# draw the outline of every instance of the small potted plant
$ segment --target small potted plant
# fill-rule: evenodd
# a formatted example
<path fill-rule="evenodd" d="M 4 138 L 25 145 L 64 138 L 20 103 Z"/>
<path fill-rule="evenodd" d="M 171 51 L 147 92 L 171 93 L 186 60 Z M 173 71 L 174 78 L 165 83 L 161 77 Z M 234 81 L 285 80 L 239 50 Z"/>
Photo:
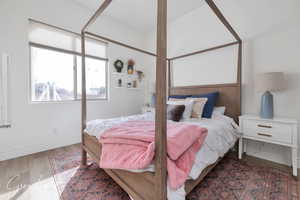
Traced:
<path fill-rule="evenodd" d="M 135 72 L 137 73 L 139 82 L 141 82 L 144 77 L 144 73 L 142 71 L 138 70 Z"/>
<path fill-rule="evenodd" d="M 134 69 L 135 61 L 133 59 L 129 59 L 131 60 L 128 60 L 128 64 L 127 73 L 129 74 L 133 74 L 134 73 Z"/>

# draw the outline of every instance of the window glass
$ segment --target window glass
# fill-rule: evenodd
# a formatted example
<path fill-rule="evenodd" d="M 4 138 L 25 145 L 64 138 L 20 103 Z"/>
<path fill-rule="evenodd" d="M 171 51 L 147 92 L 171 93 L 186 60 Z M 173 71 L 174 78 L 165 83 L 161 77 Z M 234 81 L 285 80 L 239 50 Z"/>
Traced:
<path fill-rule="evenodd" d="M 31 47 L 31 74 L 32 96 L 32 101 L 53 101 L 74 100 L 74 59 L 73 55 L 63 53 L 45 49 L 33 47 Z"/>
<path fill-rule="evenodd" d="M 106 78 L 107 72 L 106 61 L 90 58 L 86 58 L 86 88 L 87 98 L 94 98 L 99 99 L 107 98 L 107 82 Z M 82 71 L 81 65 L 82 61 L 80 56 L 77 56 L 77 84 L 78 98 L 80 98 L 81 97 L 82 87 L 81 81 Z"/>

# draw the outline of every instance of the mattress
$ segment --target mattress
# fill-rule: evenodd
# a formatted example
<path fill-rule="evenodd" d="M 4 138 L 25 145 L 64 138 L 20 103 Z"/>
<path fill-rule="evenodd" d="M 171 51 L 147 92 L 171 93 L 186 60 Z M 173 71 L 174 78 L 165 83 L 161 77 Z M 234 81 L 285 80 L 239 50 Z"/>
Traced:
<path fill-rule="evenodd" d="M 208 134 L 202 147 L 196 155 L 195 162 L 189 175 L 189 179 L 197 179 L 203 170 L 208 166 L 216 162 L 219 158 L 224 156 L 235 143 L 239 136 L 238 131 L 238 127 L 234 121 L 234 120 L 224 115 L 215 115 L 210 119 L 190 119 L 182 121 L 181 122 L 198 125 L 208 129 Z M 90 135 L 97 137 L 99 139 L 104 131 L 116 125 L 132 120 L 154 120 L 154 113 L 144 113 L 146 114 L 128 116 L 116 118 L 108 119 L 99 119 L 87 122 L 86 132 Z M 185 200 L 185 194 L 184 186 L 183 186 L 177 190 L 171 190 L 168 186 L 168 199 L 173 200 Z M 150 166 L 144 169 L 138 170 L 127 170 L 129 171 L 138 173 L 147 171 L 154 172 L 154 165 L 150 165 Z"/>

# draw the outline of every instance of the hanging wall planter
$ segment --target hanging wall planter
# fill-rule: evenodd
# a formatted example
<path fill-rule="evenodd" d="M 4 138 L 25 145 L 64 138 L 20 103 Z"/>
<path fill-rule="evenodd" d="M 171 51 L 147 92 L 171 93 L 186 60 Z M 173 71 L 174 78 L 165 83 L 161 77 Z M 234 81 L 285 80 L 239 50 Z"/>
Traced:
<path fill-rule="evenodd" d="M 137 70 L 136 73 L 137 73 L 139 82 L 141 82 L 145 75 L 144 74 L 142 71 Z"/>
<path fill-rule="evenodd" d="M 135 61 L 132 59 L 131 58 L 128 62 L 127 73 L 129 74 L 133 74 L 134 73 L 134 69 Z"/>
<path fill-rule="evenodd" d="M 116 70 L 116 72 L 121 73 L 124 66 L 124 64 L 121 60 L 117 60 L 114 62 L 114 66 Z"/>

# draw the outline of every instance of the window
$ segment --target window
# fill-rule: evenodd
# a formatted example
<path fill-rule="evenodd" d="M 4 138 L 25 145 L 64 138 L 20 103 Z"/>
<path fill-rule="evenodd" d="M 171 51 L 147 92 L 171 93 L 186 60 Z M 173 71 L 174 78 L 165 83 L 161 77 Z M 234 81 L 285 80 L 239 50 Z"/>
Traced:
<path fill-rule="evenodd" d="M 106 98 L 107 92 L 107 82 L 106 73 L 107 75 L 106 66 L 106 62 L 103 61 L 90 58 L 86 58 L 86 88 L 87 98 Z M 81 84 L 81 57 L 77 56 L 77 78 L 77 94 L 79 98 L 81 97 L 81 93 L 82 89 Z"/>
<path fill-rule="evenodd" d="M 60 101 L 64 101 L 77 100 L 81 98 L 81 62 L 82 64 L 80 53 L 77 49 L 80 49 L 80 41 L 77 35 L 63 32 L 58 30 L 34 23 L 35 24 L 31 24 L 30 39 L 31 71 L 31 100 L 35 102 Z M 108 59 L 106 59 L 106 44 L 102 42 L 94 41 L 90 38 L 86 43 L 87 52 L 86 59 L 86 85 L 87 99 L 107 99 L 107 70 Z M 70 41 L 73 41 L 73 45 L 70 45 Z M 50 36 L 50 32 L 55 34 Z M 64 39 L 64 43 L 60 41 Z"/>

